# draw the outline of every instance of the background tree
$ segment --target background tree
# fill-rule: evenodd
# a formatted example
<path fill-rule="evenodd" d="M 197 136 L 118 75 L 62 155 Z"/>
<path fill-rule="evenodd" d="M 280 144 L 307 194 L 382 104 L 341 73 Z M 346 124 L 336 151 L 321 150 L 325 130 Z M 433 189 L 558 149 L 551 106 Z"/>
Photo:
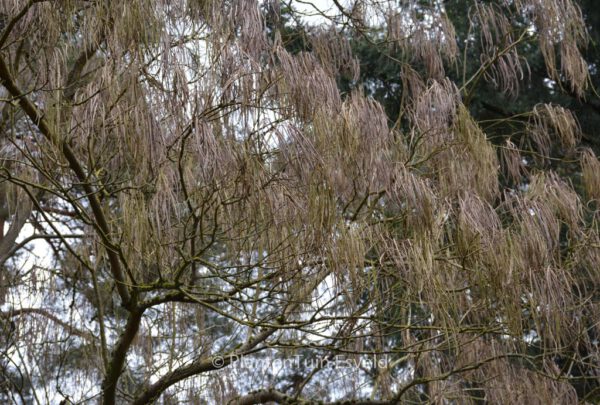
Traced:
<path fill-rule="evenodd" d="M 598 401 L 598 297 L 600 253 L 597 200 L 600 195 L 600 164 L 592 149 L 577 148 L 583 131 L 570 106 L 594 111 L 596 67 L 586 22 L 594 19 L 571 0 L 282 2 L 276 1 L 5 1 L 0 3 L 0 82 L 3 86 L 1 123 L 0 256 L 2 264 L 2 325 L 0 397 L 11 402 L 196 403 L 336 402 L 375 403 L 421 402 L 566 403 Z M 595 137 L 585 128 L 585 140 L 593 146 Z"/>

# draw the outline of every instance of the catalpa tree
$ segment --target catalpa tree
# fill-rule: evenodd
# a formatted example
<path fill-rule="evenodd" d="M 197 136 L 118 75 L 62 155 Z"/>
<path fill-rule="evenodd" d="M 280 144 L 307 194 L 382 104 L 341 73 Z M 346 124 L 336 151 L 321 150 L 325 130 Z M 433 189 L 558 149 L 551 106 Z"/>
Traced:
<path fill-rule="evenodd" d="M 128 0 L 5 0 L 0 3 L 0 202 L 1 314 L 0 398 L 17 403 L 192 403 L 197 404 L 316 403 L 562 403 L 595 402 L 599 397 L 599 332 L 600 240 L 597 202 L 600 197 L 600 163 L 592 150 L 579 146 L 581 132 L 576 115 L 560 105 L 541 103 L 525 114 L 484 122 L 472 115 L 470 102 L 483 82 L 510 99 L 526 90 L 530 67 L 523 53 L 538 48 L 550 86 L 582 99 L 590 90 L 589 67 L 581 53 L 589 41 L 584 16 L 574 0 L 420 1 Z M 354 50 L 358 42 L 374 48 L 399 70 L 400 96 L 393 116 L 368 94 L 387 83 L 364 82 Z M 450 15 L 463 17 L 458 32 Z"/>

